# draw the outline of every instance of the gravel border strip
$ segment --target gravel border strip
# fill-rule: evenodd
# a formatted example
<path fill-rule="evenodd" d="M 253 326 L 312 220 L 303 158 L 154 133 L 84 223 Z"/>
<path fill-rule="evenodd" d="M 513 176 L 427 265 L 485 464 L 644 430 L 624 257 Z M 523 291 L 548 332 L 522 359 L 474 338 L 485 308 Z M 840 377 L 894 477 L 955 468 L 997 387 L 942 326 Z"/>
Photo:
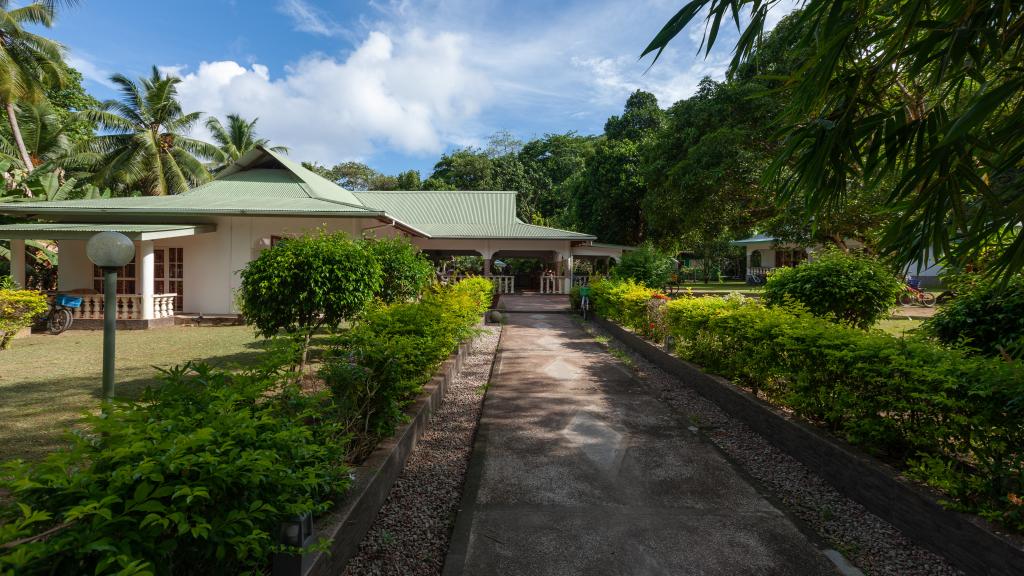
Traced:
<path fill-rule="evenodd" d="M 463 488 L 464 479 L 480 417 L 485 388 L 488 382 L 501 331 L 499 327 L 486 327 L 465 360 L 457 378 L 449 386 L 440 407 L 431 418 L 430 427 L 419 440 L 370 529 L 360 544 L 358 553 L 347 563 L 344 574 L 348 576 L 377 575 L 438 575 L 442 570 Z"/>
<path fill-rule="evenodd" d="M 791 514 L 823 541 L 840 552 L 861 570 L 872 575 L 915 576 L 958 576 L 964 574 L 941 557 L 916 545 L 890 524 L 866 510 L 863 506 L 844 496 L 815 473 L 739 421 L 726 414 L 713 402 L 634 352 L 596 325 L 588 322 L 583 328 L 593 335 L 600 336 L 605 346 L 615 350 L 614 356 L 629 359 L 628 363 L 643 381 L 656 390 L 660 398 L 680 413 L 726 454 L 729 459 L 753 479 Z"/>

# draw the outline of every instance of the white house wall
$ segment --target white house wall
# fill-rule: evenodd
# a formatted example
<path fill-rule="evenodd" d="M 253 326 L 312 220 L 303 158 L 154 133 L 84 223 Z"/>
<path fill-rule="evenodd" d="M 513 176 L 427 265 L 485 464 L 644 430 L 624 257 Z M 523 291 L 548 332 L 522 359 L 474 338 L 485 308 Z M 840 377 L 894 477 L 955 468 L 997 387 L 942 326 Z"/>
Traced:
<path fill-rule="evenodd" d="M 59 240 L 58 245 L 59 262 L 58 271 L 58 291 L 69 292 L 76 290 L 93 290 L 93 265 L 85 253 L 86 240 Z"/>

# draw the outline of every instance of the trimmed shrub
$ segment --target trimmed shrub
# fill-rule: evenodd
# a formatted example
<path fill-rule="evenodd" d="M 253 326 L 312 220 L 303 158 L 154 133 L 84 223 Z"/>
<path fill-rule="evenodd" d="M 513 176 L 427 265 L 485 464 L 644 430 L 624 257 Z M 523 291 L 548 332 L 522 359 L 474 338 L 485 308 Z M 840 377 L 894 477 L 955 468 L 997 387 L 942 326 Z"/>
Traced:
<path fill-rule="evenodd" d="M 646 338 L 655 341 L 662 341 L 666 334 L 664 320 L 664 306 L 669 298 L 657 290 L 651 289 L 630 279 L 625 280 L 611 279 L 600 279 L 590 284 L 591 288 L 590 300 L 594 311 L 601 316 L 630 328 Z"/>
<path fill-rule="evenodd" d="M 1019 359 L 1024 355 L 1024 277 L 1015 276 L 1004 286 L 988 282 L 962 283 L 965 290 L 949 303 L 945 305 L 930 319 L 924 323 L 924 330 L 946 344 L 966 345 L 978 353 L 989 356 L 1004 356 Z"/>
<path fill-rule="evenodd" d="M 409 402 L 417 397 L 438 367 L 472 331 L 490 305 L 493 288 L 488 279 L 470 278 L 451 286 L 438 286 L 414 303 L 399 303 L 375 307 L 367 311 L 352 328 L 341 336 L 334 360 L 328 362 L 321 370 L 321 375 L 334 393 L 339 416 L 346 431 L 356 435 L 353 458 L 364 457 L 376 444 L 378 439 L 392 434 Z"/>
<path fill-rule="evenodd" d="M 897 338 L 876 330 L 869 332 L 828 322 L 804 312 L 764 307 L 754 302 L 709 297 L 677 300 L 667 304 L 668 329 L 677 339 L 677 355 L 753 389 L 772 403 L 790 408 L 798 415 L 823 426 L 852 443 L 905 462 L 908 474 L 947 493 L 954 508 L 971 511 L 1020 531 L 1024 526 L 1024 455 L 1024 365 L 967 355 L 919 338 Z"/>
<path fill-rule="evenodd" d="M 381 287 L 376 294 L 377 298 L 385 303 L 406 302 L 417 298 L 434 282 L 434 271 L 433 266 L 420 249 L 404 238 L 365 239 L 364 245 L 367 250 L 377 261 L 380 266 L 382 274 Z"/>
<path fill-rule="evenodd" d="M 651 243 L 644 243 L 635 250 L 624 252 L 618 264 L 612 271 L 612 276 L 619 279 L 630 279 L 640 284 L 662 288 L 668 284 L 675 270 L 675 264 L 671 258 L 658 250 Z"/>
<path fill-rule="evenodd" d="M 0 512 L 0 543 L 20 542 L 14 548 L 0 549 L 0 574 L 263 574 L 276 545 L 279 523 L 300 514 L 325 512 L 350 481 L 344 463 L 346 439 L 337 423 L 322 418 L 329 396 L 305 394 L 294 383 L 281 387 L 275 373 L 230 374 L 203 366 L 189 366 L 167 371 L 162 388 L 149 392 L 141 403 L 114 403 L 106 415 L 87 418 L 90 434 L 75 436 L 71 450 L 54 453 L 37 465 L 9 462 L 2 471 L 2 485 L 12 494 Z"/>
<path fill-rule="evenodd" d="M 40 292 L 29 290 L 0 289 L 0 350 L 8 349 L 15 334 L 23 328 L 30 326 L 37 317 L 45 313 L 48 309 L 47 297 Z M 9 284 L 13 285 L 13 281 Z"/>
<path fill-rule="evenodd" d="M 360 244 L 351 241 L 343 234 L 320 233 L 287 239 L 264 251 L 241 271 L 242 283 L 239 296 L 241 310 L 247 322 L 253 324 L 260 335 L 269 338 L 283 331 L 292 336 L 302 345 L 300 366 L 305 366 L 309 342 L 313 334 L 322 327 L 334 328 L 343 320 L 350 319 L 362 310 L 382 288 L 381 267 L 376 258 Z"/>
<path fill-rule="evenodd" d="M 890 312 L 903 288 L 903 284 L 881 261 L 869 256 L 844 253 L 837 250 L 829 250 L 812 261 L 790 268 L 777 268 L 768 278 L 763 295 L 766 304 L 775 305 L 793 301 L 802 304 L 808 311 L 817 316 L 833 318 L 837 321 L 866 329 Z"/>

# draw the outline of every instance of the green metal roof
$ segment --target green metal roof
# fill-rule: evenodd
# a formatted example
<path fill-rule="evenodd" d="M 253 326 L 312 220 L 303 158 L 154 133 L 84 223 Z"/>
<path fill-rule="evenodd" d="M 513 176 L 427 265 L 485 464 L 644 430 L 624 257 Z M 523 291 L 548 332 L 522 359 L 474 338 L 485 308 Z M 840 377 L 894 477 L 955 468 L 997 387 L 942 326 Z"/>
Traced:
<path fill-rule="evenodd" d="M 43 219 L 73 221 L 125 218 L 137 220 L 194 215 L 253 215 L 276 216 L 362 217 L 393 220 L 397 227 L 426 237 L 447 238 L 474 238 L 594 240 L 592 235 L 527 224 L 516 218 L 516 193 L 508 191 L 462 191 L 354 192 L 344 189 L 281 155 L 260 147 L 253 150 L 219 173 L 214 180 L 181 194 L 169 196 L 120 198 L 0 204 L 0 213 L 36 216 Z"/>
<path fill-rule="evenodd" d="M 516 215 L 516 192 L 508 191 L 371 191 L 354 193 L 363 205 L 376 207 L 435 238 L 552 239 L 584 240 L 595 239 L 593 235 L 528 224 L 519 220 Z"/>
<path fill-rule="evenodd" d="M 97 224 L 59 223 L 20 223 L 0 225 L 0 238 L 11 239 L 45 239 L 52 240 L 75 239 L 86 239 L 97 233 L 107 231 L 120 232 L 135 240 L 155 240 L 165 238 L 188 236 L 215 231 L 216 226 L 208 224 L 195 225 L 175 224 Z"/>
<path fill-rule="evenodd" d="M 14 214 L 34 214 L 49 217 L 65 215 L 106 213 L 157 216 L 164 214 L 259 215 L 286 215 L 383 216 L 383 212 L 363 206 L 353 193 L 338 186 L 291 161 L 264 148 L 257 148 L 245 155 L 211 181 L 178 195 L 20 203 L 0 205 L 0 212 Z"/>
<path fill-rule="evenodd" d="M 773 242 L 777 240 L 777 238 L 764 234 L 758 234 L 752 237 L 744 239 L 732 241 L 729 243 L 732 245 L 744 245 L 768 242 Z"/>

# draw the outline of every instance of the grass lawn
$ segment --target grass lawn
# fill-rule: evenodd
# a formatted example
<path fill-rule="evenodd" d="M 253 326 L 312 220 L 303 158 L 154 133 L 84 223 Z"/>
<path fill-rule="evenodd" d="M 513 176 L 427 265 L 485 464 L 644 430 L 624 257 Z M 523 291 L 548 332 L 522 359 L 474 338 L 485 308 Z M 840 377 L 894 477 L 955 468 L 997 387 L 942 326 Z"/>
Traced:
<path fill-rule="evenodd" d="M 923 321 L 919 319 L 884 319 L 874 326 L 892 335 L 901 337 L 911 330 L 920 327 Z"/>
<path fill-rule="evenodd" d="M 85 411 L 98 409 L 101 391 L 102 331 L 70 331 L 58 336 L 39 334 L 13 341 L 11 350 L 0 352 L 0 461 L 13 458 L 37 459 L 62 445 L 64 433 L 77 422 Z M 119 332 L 117 340 L 117 395 L 124 398 L 137 398 L 146 387 L 157 383 L 158 367 L 166 368 L 192 360 L 202 360 L 219 367 L 241 366 L 253 362 L 262 349 L 262 341 L 257 339 L 250 326 L 208 327 L 177 326 L 159 329 Z"/>

